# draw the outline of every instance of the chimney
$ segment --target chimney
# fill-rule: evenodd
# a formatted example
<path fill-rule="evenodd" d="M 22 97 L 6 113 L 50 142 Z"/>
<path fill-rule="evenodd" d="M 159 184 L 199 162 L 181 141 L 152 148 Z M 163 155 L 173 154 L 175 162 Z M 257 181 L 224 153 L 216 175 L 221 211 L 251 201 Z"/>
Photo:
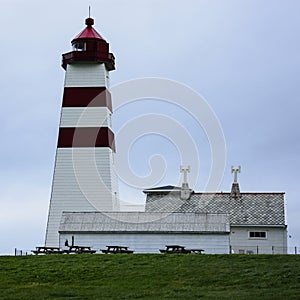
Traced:
<path fill-rule="evenodd" d="M 183 173 L 183 180 L 181 190 L 180 198 L 183 200 L 188 200 L 190 197 L 192 193 L 192 191 L 189 187 L 187 180 L 187 173 L 191 172 L 190 171 L 190 166 L 185 167 L 181 166 L 180 168 L 180 172 Z"/>
<path fill-rule="evenodd" d="M 231 196 L 232 198 L 237 199 L 241 198 L 239 184 L 237 180 L 237 173 L 241 173 L 241 166 L 239 166 L 236 168 L 232 166 L 231 169 L 231 173 L 234 173 L 234 182 L 232 184 L 231 192 Z"/>

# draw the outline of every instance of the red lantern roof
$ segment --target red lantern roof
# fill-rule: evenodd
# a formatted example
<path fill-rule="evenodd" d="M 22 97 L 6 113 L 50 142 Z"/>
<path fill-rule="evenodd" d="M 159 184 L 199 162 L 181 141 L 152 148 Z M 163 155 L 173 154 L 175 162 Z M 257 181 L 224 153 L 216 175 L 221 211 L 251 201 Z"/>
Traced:
<path fill-rule="evenodd" d="M 72 42 L 79 39 L 99 39 L 104 40 L 101 36 L 92 26 L 94 24 L 94 20 L 91 18 L 87 18 L 85 23 L 87 26 L 84 30 L 73 39 Z"/>

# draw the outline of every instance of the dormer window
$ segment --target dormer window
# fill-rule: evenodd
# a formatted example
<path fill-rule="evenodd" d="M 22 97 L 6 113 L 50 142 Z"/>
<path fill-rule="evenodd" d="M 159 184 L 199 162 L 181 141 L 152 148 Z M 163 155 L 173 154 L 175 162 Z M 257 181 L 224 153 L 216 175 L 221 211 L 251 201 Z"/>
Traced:
<path fill-rule="evenodd" d="M 86 43 L 84 42 L 75 42 L 73 45 L 73 51 L 86 51 Z"/>

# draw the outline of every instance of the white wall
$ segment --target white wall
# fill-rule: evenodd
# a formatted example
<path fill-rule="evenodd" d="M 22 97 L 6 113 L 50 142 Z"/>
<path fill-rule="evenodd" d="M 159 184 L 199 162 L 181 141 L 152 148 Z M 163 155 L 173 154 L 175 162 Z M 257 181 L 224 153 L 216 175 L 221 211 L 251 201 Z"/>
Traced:
<path fill-rule="evenodd" d="M 230 240 L 230 244 L 232 249 L 234 253 L 239 253 L 244 252 L 245 254 L 253 252 L 255 254 L 257 253 L 257 249 L 259 254 L 287 254 L 287 236 L 286 229 L 281 227 L 267 227 L 235 226 L 231 226 Z M 249 238 L 249 231 L 266 231 L 266 238 Z"/>
<path fill-rule="evenodd" d="M 67 68 L 65 78 L 65 87 L 109 87 L 109 73 L 106 69 L 103 63 L 94 64 L 90 63 L 91 64 L 85 63 L 79 63 L 75 64 L 67 65 Z"/>
<path fill-rule="evenodd" d="M 118 193 L 114 170 L 113 169 L 113 154 L 111 148 L 104 148 L 99 147 L 95 148 L 58 148 L 56 158 L 55 169 L 52 186 L 52 190 L 46 236 L 46 246 L 58 246 L 58 229 L 63 211 L 111 211 L 117 209 L 115 206 Z"/>
<path fill-rule="evenodd" d="M 111 127 L 111 113 L 107 107 L 63 107 L 61 115 L 60 127 Z"/>
<path fill-rule="evenodd" d="M 70 245 L 72 239 L 72 235 L 74 235 L 75 243 L 76 245 L 85 246 L 89 246 L 98 251 L 101 249 L 106 249 L 106 246 L 111 245 L 127 246 L 136 253 L 159 253 L 159 249 L 165 249 L 165 245 L 172 244 L 184 246 L 188 248 L 197 248 L 204 249 L 207 254 L 229 254 L 229 234 L 181 234 L 167 233 L 169 234 L 149 233 L 75 233 L 71 234 L 65 233 L 60 233 L 60 247 L 64 249 L 65 240 L 68 239 Z"/>

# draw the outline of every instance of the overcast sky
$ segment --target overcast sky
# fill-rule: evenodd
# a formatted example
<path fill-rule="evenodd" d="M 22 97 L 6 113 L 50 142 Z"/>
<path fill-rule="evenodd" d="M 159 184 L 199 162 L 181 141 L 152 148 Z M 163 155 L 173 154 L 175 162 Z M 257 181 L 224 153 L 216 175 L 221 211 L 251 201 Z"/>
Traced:
<path fill-rule="evenodd" d="M 286 211 L 290 246 L 300 246 L 300 210 L 299 195 L 300 163 L 300 130 L 299 126 L 300 108 L 300 0 L 184 0 L 150 0 L 72 1 L 68 0 L 40 1 L 26 1 L 2 0 L 0 14 L 1 42 L 0 52 L 1 66 L 0 81 L 1 85 L 0 94 L 1 105 L 0 130 L 2 145 L 0 152 L 0 253 L 13 253 L 14 248 L 29 250 L 44 242 L 54 163 L 64 78 L 64 70 L 60 67 L 62 54 L 71 50 L 70 42 L 84 27 L 84 21 L 88 14 L 88 5 L 92 6 L 92 16 L 95 20 L 95 28 L 110 44 L 110 49 L 116 57 L 116 70 L 111 73 L 111 86 L 133 79 L 148 77 L 167 78 L 190 87 L 205 98 L 221 124 L 226 144 L 226 165 L 224 178 L 218 190 L 229 191 L 233 177 L 230 172 L 230 165 L 242 165 L 242 172 L 239 177 L 241 191 L 268 192 L 277 191 L 286 192 Z M 144 114 L 162 114 L 178 121 L 190 134 L 192 138 L 199 136 L 196 142 L 201 158 L 199 179 L 194 187 L 198 191 L 204 190 L 211 163 L 209 140 L 202 129 L 186 113 L 163 102 L 149 99 L 130 104 L 115 111 L 114 121 L 116 134 L 125 123 Z M 153 155 L 161 154 L 166 162 L 166 172 L 157 185 L 178 184 L 180 159 L 175 146 L 164 136 L 146 136 L 137 140 L 132 147 L 129 162 L 133 171 L 140 176 L 146 176 L 149 171 L 148 159 Z M 121 199 L 128 201 L 142 201 L 144 196 L 140 189 L 131 189 L 122 182 L 120 188 Z M 122 153 L 122 147 L 117 141 L 117 153 Z"/>

